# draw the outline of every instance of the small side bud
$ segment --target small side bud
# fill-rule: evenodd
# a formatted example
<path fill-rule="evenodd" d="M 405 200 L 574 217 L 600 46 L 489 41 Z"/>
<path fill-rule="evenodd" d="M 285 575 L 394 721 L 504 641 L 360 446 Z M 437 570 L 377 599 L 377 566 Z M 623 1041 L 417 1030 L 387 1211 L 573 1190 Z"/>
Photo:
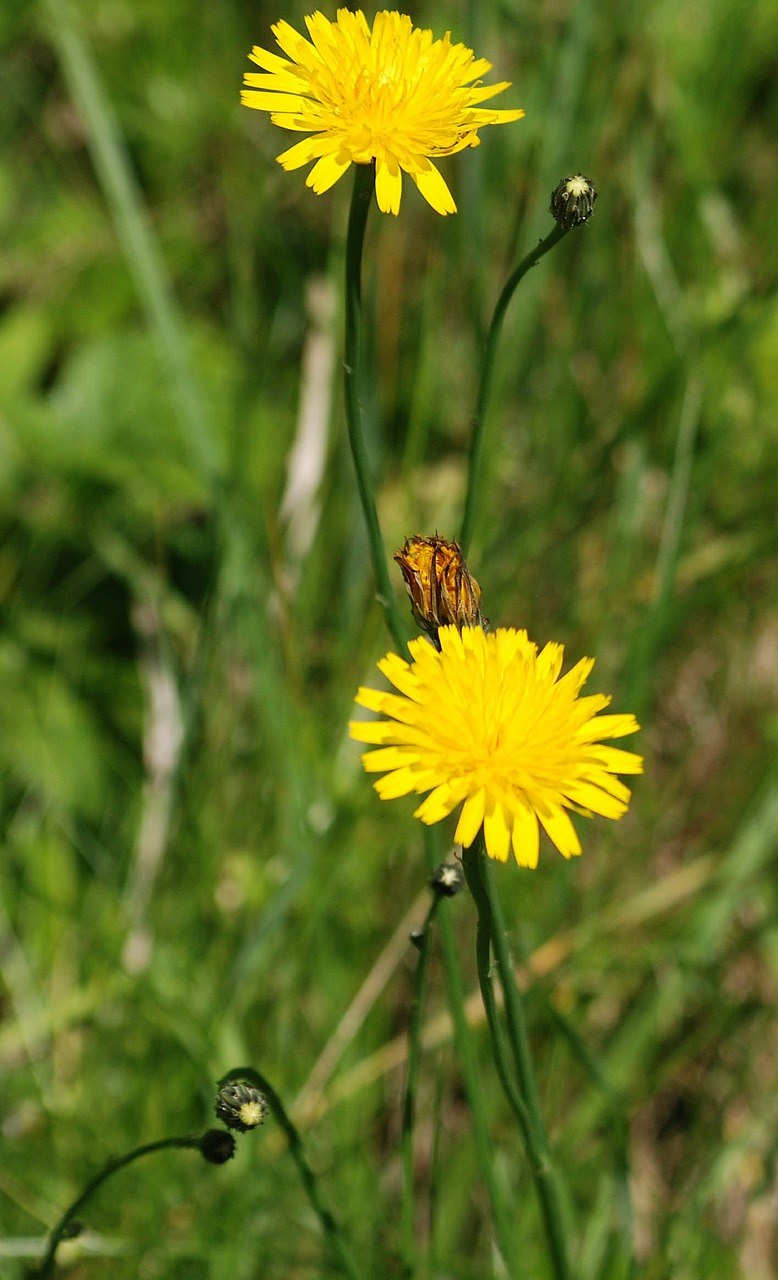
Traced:
<path fill-rule="evenodd" d="M 407 540 L 402 549 L 393 556 L 402 571 L 416 623 L 436 641 L 439 627 L 453 624 L 459 628 L 481 626 L 483 622 L 480 607 L 482 590 L 470 573 L 459 544 L 436 536 L 428 537 L 416 536 Z"/>
<path fill-rule="evenodd" d="M 430 889 L 439 897 L 453 897 L 463 888 L 463 874 L 461 868 L 455 863 L 444 862 L 438 865 L 432 873 L 429 879 Z"/>
<path fill-rule="evenodd" d="M 222 1129 L 210 1129 L 203 1134 L 199 1141 L 199 1150 L 206 1161 L 217 1165 L 224 1164 L 234 1156 L 235 1150 L 235 1139 L 232 1134 Z"/>
<path fill-rule="evenodd" d="M 591 181 L 580 174 L 560 180 L 551 197 L 550 211 L 556 222 L 568 229 L 586 223 L 592 215 L 597 193 Z"/>
<path fill-rule="evenodd" d="M 228 1128 L 241 1132 L 246 1132 L 262 1124 L 267 1114 L 268 1108 L 267 1100 L 261 1091 L 241 1080 L 227 1082 L 218 1092 L 215 1099 L 215 1114 Z"/>
<path fill-rule="evenodd" d="M 425 937 L 425 932 L 421 928 L 415 927 L 409 932 L 409 942 L 416 950 L 420 951 L 423 949 Z"/>

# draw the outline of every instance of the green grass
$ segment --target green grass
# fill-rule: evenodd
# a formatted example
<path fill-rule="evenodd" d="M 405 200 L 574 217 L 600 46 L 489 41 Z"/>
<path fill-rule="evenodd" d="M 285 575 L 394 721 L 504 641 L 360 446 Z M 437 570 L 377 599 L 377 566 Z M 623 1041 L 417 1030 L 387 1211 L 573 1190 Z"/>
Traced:
<path fill-rule="evenodd" d="M 340 382 L 340 293 L 349 182 L 319 199 L 273 162 L 283 136 L 236 101 L 247 48 L 267 40 L 278 6 L 116 0 L 40 5 L 15 1 L 0 10 L 0 711 L 0 797 L 5 835 L 0 884 L 0 1272 L 20 1280 L 28 1251 L 104 1161 L 140 1143 L 207 1127 L 216 1078 L 248 1061 L 268 1076 L 290 1109 L 348 1005 L 425 883 L 422 837 L 408 804 L 380 805 L 344 732 L 355 688 L 388 645 L 374 592 L 345 435 Z M 722 0 L 688 6 L 525 5 L 502 3 L 416 6 L 415 20 L 478 45 L 528 116 L 444 165 L 462 212 L 442 221 L 408 188 L 399 220 L 370 216 L 365 277 L 374 381 L 367 421 L 388 553 L 412 533 L 457 532 L 481 335 L 507 271 L 549 228 L 548 195 L 561 175 L 583 169 L 600 189 L 592 224 L 568 237 L 523 283 L 508 314 L 487 430 L 486 490 L 470 558 L 490 619 L 599 658 L 593 682 L 642 718 L 646 771 L 623 823 L 586 823 L 583 858 L 570 866 L 545 847 L 537 873 L 495 869 L 516 948 L 543 961 L 527 999 L 543 1108 L 570 1191 L 580 1280 L 623 1280 L 621 1116 L 626 1122 L 639 1276 L 769 1280 L 774 1195 L 778 618 L 775 593 L 778 396 L 775 6 Z M 336 1274 L 282 1141 L 270 1122 L 218 1170 L 187 1153 L 165 1153 L 124 1171 L 90 1208 L 88 1241 L 70 1275 L 245 1280 Z M 397 1276 L 402 1074 L 388 1048 L 406 1030 L 415 952 L 400 948 L 401 960 L 370 994 L 303 1138 L 327 1199 L 348 1229 L 365 1276 Z M 430 1278 L 498 1276 L 456 1056 L 444 1032 L 422 1058 L 418 1118 L 418 1237 L 434 1249 Z M 480 1028 L 485 1105 L 521 1256 L 533 1278 L 546 1267 L 527 1167 Z M 311 386 L 311 349 L 324 370 L 313 408 L 325 437 L 321 483 L 303 544 L 281 511 L 302 388 Z M 465 894 L 451 904 L 468 990 L 475 991 L 474 912 Z M 429 968 L 429 1032 L 446 1006 L 439 945 Z M 332 314 L 311 316 L 314 285 Z"/>

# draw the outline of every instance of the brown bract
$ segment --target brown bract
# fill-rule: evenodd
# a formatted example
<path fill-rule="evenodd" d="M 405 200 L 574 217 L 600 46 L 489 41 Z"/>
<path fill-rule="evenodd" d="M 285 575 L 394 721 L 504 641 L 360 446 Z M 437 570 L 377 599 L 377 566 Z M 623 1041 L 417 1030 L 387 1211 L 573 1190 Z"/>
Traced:
<path fill-rule="evenodd" d="M 411 601 L 413 615 L 419 626 L 436 641 L 438 629 L 445 625 L 456 625 L 459 629 L 482 625 L 481 604 L 481 589 L 469 571 L 459 544 L 436 536 L 430 537 L 417 536 L 408 539 L 394 558 L 400 566 Z"/>

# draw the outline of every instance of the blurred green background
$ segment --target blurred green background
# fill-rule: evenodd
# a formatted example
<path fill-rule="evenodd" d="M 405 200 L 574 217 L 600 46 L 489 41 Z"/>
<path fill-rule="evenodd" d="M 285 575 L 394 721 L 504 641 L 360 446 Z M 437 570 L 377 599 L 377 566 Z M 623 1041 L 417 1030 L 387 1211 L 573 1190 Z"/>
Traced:
<path fill-rule="evenodd" d="M 354 1239 L 365 1277 L 400 1275 L 396 1234 L 402 1043 L 414 967 L 404 917 L 425 889 L 421 835 L 408 804 L 380 805 L 344 732 L 354 690 L 388 646 L 371 579 L 343 423 L 340 381 L 340 276 L 350 178 L 320 199 L 274 163 L 286 136 L 237 101 L 247 51 L 280 15 L 299 25 L 306 5 L 169 0 L 4 1 L 0 13 L 0 766 L 4 845 L 0 868 L 0 1272 L 15 1280 L 45 1230 L 102 1161 L 140 1142 L 207 1126 L 216 1076 L 249 1061 L 267 1074 L 290 1106 L 303 1090 L 317 1113 L 303 1126 L 312 1163 Z M 406 182 L 400 218 L 371 217 L 366 273 L 373 380 L 367 419 L 389 553 L 411 533 L 457 534 L 480 337 L 506 271 L 550 226 L 548 194 L 563 174 L 587 172 L 600 190 L 593 222 L 570 236 L 526 279 L 509 312 L 488 436 L 488 488 L 470 561 L 491 619 L 599 658 L 591 687 L 614 692 L 614 709 L 639 712 L 647 770 L 624 822 L 584 824 L 584 858 L 568 866 L 546 846 L 537 873 L 500 868 L 500 888 L 518 952 L 542 948 L 528 1001 L 545 1115 L 570 1188 L 580 1280 L 627 1276 L 619 1232 L 625 1178 L 612 1102 L 552 1016 L 563 1012 L 624 1102 L 639 1275 L 770 1280 L 776 1247 L 776 903 L 778 619 L 775 592 L 778 414 L 777 8 L 767 0 L 608 5 L 592 0 L 409 5 L 417 22 L 465 41 L 514 84 L 495 105 L 525 107 L 525 121 L 485 132 L 479 150 L 441 162 L 461 212 L 440 220 Z M 335 1274 L 281 1141 L 269 1123 L 221 1170 L 175 1152 L 126 1170 L 93 1205 L 70 1275 L 246 1280 Z M 444 1033 L 422 1061 L 417 1225 L 437 1278 L 498 1276 L 456 1059 Z M 482 1071 L 492 1132 L 528 1276 L 546 1274 L 531 1183 L 481 1032 Z M 474 989 L 472 908 L 464 895 L 452 902 L 469 989 Z M 381 956 L 344 1042 L 331 1040 L 342 1015 Z M 435 952 L 428 1011 L 432 1031 L 446 1000 Z M 308 1078 L 325 1046 L 332 1060 Z"/>

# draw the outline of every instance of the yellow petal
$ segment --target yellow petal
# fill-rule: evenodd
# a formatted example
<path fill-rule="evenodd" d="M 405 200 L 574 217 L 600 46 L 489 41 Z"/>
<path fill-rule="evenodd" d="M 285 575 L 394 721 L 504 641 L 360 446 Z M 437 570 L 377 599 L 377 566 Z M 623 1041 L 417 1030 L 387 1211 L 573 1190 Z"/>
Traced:
<path fill-rule="evenodd" d="M 626 736 L 638 731 L 640 727 L 634 715 L 624 714 L 613 714 L 605 716 L 599 716 L 583 727 L 577 732 L 576 736 L 579 741 L 597 741 L 605 739 Z"/>
<path fill-rule="evenodd" d="M 410 668 L 409 664 L 394 653 L 389 653 L 377 663 L 378 668 L 395 687 L 408 698 L 417 699 L 419 683 L 417 678 Z"/>
<path fill-rule="evenodd" d="M 391 745 L 377 750 L 365 753 L 362 757 L 363 766 L 366 772 L 387 772 L 415 765 L 419 762 L 419 753 L 408 748 Z"/>
<path fill-rule="evenodd" d="M 458 822 L 454 837 L 454 841 L 468 847 L 472 844 L 484 820 L 485 794 L 484 790 L 480 789 L 465 800 Z"/>
<path fill-rule="evenodd" d="M 389 156 L 386 160 L 378 161 L 376 168 L 376 183 L 375 187 L 377 203 L 382 212 L 398 215 L 400 207 L 402 188 L 402 175 L 399 165 L 393 156 Z"/>
<path fill-rule="evenodd" d="M 350 156 L 344 151 L 336 154 L 324 155 L 317 162 L 306 178 L 306 185 L 312 188 L 316 194 L 322 194 L 331 188 L 344 174 L 352 163 Z"/>
<path fill-rule="evenodd" d="M 248 72 L 244 73 L 243 83 L 246 88 L 263 89 L 280 93 L 291 94 L 297 97 L 305 96 L 306 84 L 291 70 L 285 70 L 280 72 L 264 72 L 258 73 Z"/>
<path fill-rule="evenodd" d="M 508 123 L 522 118 L 526 115 L 524 109 L 503 109 L 493 110 L 476 108 L 472 112 L 473 122 L 475 126 L 479 128 L 486 125 Z"/>
<path fill-rule="evenodd" d="M 537 658 L 537 673 L 553 681 L 557 679 L 562 666 L 564 655 L 564 646 L 553 642 L 545 645 Z"/>
<path fill-rule="evenodd" d="M 429 825 L 439 821 L 448 816 L 464 798 L 461 787 L 449 782 L 444 782 L 439 785 L 430 793 L 413 814 Z"/>
<path fill-rule="evenodd" d="M 538 816 L 549 837 L 563 856 L 567 858 L 580 855 L 581 851 L 580 841 L 567 813 L 561 808 L 550 805 L 538 806 Z"/>
<path fill-rule="evenodd" d="M 502 806 L 498 803 L 494 807 L 491 813 L 487 813 L 484 819 L 484 833 L 487 852 L 490 857 L 501 862 L 507 861 L 511 838 L 511 830 L 506 813 Z"/>
<path fill-rule="evenodd" d="M 599 748 L 595 747 L 588 753 L 589 757 L 599 761 L 610 772 L 638 775 L 643 773 L 643 757 L 638 754 L 607 746 Z"/>
<path fill-rule="evenodd" d="M 308 42 L 285 20 L 281 19 L 276 23 L 271 25 L 272 32 L 279 46 L 288 56 L 292 62 L 298 62 L 302 59 L 305 60 L 310 54 L 311 48 Z"/>
<path fill-rule="evenodd" d="M 396 745 L 401 746 L 406 744 L 401 730 L 398 734 L 398 726 L 393 722 L 370 720 L 356 720 L 349 722 L 348 728 L 351 739 L 355 741 L 371 745 Z"/>
<path fill-rule="evenodd" d="M 256 109 L 272 112 L 281 112 L 298 115 L 304 111 L 306 100 L 298 94 L 245 89 L 241 93 L 241 101 L 243 105 Z"/>
<path fill-rule="evenodd" d="M 361 706 L 404 724 L 414 724 L 418 721 L 419 710 L 416 704 L 408 699 L 388 691 L 361 687 L 355 700 Z"/>
<path fill-rule="evenodd" d="M 456 205 L 447 184 L 438 170 L 431 162 L 427 161 L 425 166 L 414 170 L 410 174 L 421 194 L 434 210 L 442 216 L 456 212 Z M 423 163 L 423 157 L 420 161 L 420 167 Z"/>
<path fill-rule="evenodd" d="M 277 161 L 286 171 L 292 171 L 318 158 L 327 151 L 331 150 L 333 144 L 329 139 L 317 137 L 311 137 L 296 143 L 291 147 L 276 157 Z"/>
<path fill-rule="evenodd" d="M 393 799 L 415 792 L 414 775 L 412 768 L 399 768 L 379 779 L 373 784 L 376 791 L 382 799 Z"/>
<path fill-rule="evenodd" d="M 626 811 L 630 793 L 625 787 L 626 799 L 615 798 L 596 786 L 586 782 L 577 782 L 568 788 L 567 793 L 569 800 L 589 811 L 616 820 L 622 817 Z"/>
<path fill-rule="evenodd" d="M 536 815 L 530 808 L 521 804 L 513 818 L 512 839 L 512 846 L 515 859 L 519 866 L 533 868 L 537 867 L 539 855 L 539 828 Z"/>
<path fill-rule="evenodd" d="M 249 58 L 256 64 L 268 71 L 283 74 L 287 73 L 291 69 L 291 64 L 286 60 L 281 58 L 277 55 L 258 46 L 254 46 L 249 54 Z"/>
<path fill-rule="evenodd" d="M 596 769 L 591 772 L 585 780 L 626 806 L 629 800 L 631 793 L 629 789 L 620 779 L 601 769 Z"/>

